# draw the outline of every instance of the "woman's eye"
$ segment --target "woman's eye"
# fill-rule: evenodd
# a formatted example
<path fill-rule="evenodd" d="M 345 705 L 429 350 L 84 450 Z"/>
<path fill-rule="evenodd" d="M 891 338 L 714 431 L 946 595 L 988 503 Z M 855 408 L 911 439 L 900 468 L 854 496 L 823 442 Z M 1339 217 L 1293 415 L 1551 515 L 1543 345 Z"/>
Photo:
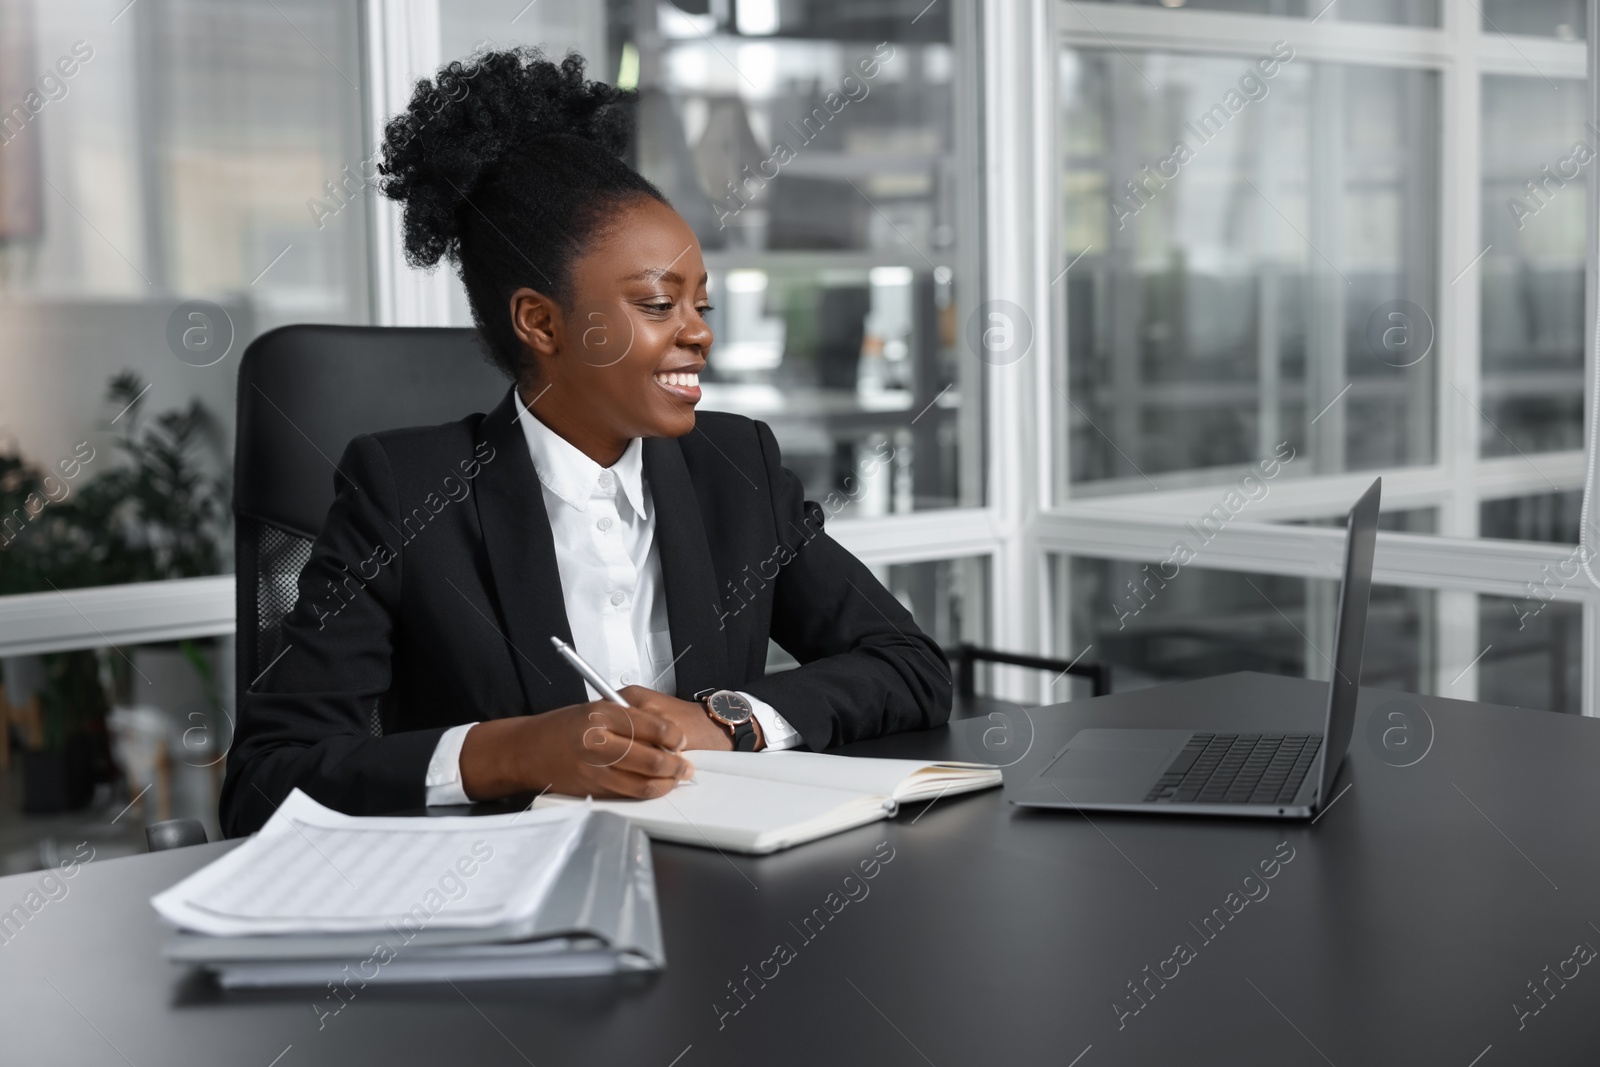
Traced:
<path fill-rule="evenodd" d="M 663 302 L 659 303 L 652 303 L 644 306 L 649 310 L 664 313 L 672 310 L 673 304 L 670 302 Z"/>
<path fill-rule="evenodd" d="M 705 304 L 697 307 L 697 310 L 701 316 L 703 316 L 710 312 L 715 310 L 715 305 Z"/>

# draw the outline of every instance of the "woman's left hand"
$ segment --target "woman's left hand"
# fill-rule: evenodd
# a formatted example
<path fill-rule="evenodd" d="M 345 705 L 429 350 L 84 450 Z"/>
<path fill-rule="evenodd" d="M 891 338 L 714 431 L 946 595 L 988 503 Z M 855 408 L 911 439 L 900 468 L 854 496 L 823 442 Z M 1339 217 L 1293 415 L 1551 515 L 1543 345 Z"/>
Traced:
<path fill-rule="evenodd" d="M 631 706 L 644 709 L 666 718 L 682 730 L 686 738 L 685 749 L 733 750 L 733 742 L 728 730 L 712 720 L 702 704 L 685 700 L 640 686 L 634 685 L 622 689 L 618 692 Z M 763 747 L 759 724 L 757 723 L 758 748 Z"/>

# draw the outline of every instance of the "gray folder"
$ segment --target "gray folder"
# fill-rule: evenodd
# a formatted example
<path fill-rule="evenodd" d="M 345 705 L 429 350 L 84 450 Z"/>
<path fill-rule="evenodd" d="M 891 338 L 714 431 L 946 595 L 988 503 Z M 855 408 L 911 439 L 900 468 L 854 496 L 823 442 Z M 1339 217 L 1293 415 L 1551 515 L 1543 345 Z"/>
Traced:
<path fill-rule="evenodd" d="M 538 912 L 530 918 L 490 928 L 402 930 L 395 927 L 363 933 L 224 937 L 178 932 L 167 945 L 164 955 L 177 962 L 197 964 L 213 972 L 224 987 L 427 981 L 568 976 L 656 970 L 666 965 L 648 837 L 618 814 L 593 811 L 582 834 Z"/>

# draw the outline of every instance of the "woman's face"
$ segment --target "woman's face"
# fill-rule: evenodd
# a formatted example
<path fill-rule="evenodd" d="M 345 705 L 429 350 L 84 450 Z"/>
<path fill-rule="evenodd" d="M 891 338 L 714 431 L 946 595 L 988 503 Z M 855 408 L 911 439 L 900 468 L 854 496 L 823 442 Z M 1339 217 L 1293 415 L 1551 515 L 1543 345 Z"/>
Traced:
<path fill-rule="evenodd" d="M 519 335 L 533 352 L 540 377 L 520 386 L 523 399 L 543 422 L 604 466 L 614 462 L 633 437 L 678 437 L 692 430 L 700 394 L 698 375 L 705 365 L 714 336 L 703 318 L 707 311 L 706 272 L 694 232 L 672 208 L 649 197 L 627 201 L 573 266 L 570 309 L 529 288 L 512 295 L 512 316 Z"/>

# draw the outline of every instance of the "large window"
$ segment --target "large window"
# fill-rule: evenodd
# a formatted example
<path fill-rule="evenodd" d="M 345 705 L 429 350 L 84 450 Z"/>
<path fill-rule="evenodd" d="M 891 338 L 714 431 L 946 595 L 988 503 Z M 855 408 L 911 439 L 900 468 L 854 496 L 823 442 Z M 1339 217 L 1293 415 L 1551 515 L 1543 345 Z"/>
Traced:
<path fill-rule="evenodd" d="M 1431 335 L 1436 300 L 1438 89 L 1435 73 L 1307 61 L 1287 43 L 1259 56 L 1204 56 L 1067 48 L 1060 72 L 1065 242 L 1076 262 L 1066 278 L 1068 380 L 1057 423 L 1070 439 L 1059 475 L 1068 496 L 1227 481 L 1265 457 L 1293 454 L 1290 476 L 1428 464 L 1435 459 L 1436 358 L 1381 343 L 1403 329 Z"/>
<path fill-rule="evenodd" d="M 0 370 L 0 462 L 5 462 L 0 592 L 13 593 L 224 573 L 232 568 L 227 489 L 239 354 L 256 335 L 287 322 L 369 322 L 365 212 L 340 187 L 364 156 L 358 10 L 309 0 L 6 1 L 0 8 Z M 107 486 L 116 469 L 159 480 L 160 449 L 173 451 L 171 481 L 193 480 L 195 489 L 165 514 Z"/>
<path fill-rule="evenodd" d="M 1185 567 L 1168 580 L 1157 566 L 1123 561 L 1052 557 L 1056 580 L 1072 589 L 1073 631 L 1116 666 L 1119 690 L 1241 670 L 1329 679 L 1338 589 L 1336 581 Z M 1375 585 L 1372 595 L 1361 684 L 1415 692 L 1427 687 L 1429 633 L 1435 624 L 1433 596 L 1425 591 Z"/>
<path fill-rule="evenodd" d="M 1600 147 L 1588 122 L 1584 3 L 1297 3 L 1220 0 L 1174 4 L 1063 3 L 1056 92 L 1056 271 L 1063 271 L 1051 383 L 1055 509 L 1040 520 L 1051 584 L 1052 645 L 1068 656 L 1089 645 L 1132 685 L 1214 672 L 1222 662 L 1319 677 L 1319 650 L 1330 647 L 1328 575 L 1337 573 L 1337 541 L 1325 531 L 1374 475 L 1384 477 L 1384 509 L 1367 676 L 1377 685 L 1563 711 L 1596 710 L 1579 679 L 1596 677 L 1582 603 L 1596 592 L 1577 564 L 1585 421 L 1585 285 L 1591 165 Z M 1169 558 L 1186 522 L 1221 505 L 1229 520 L 1152 599 L 1147 567 Z"/>
<path fill-rule="evenodd" d="M 1481 448 L 1484 457 L 1579 449 L 1583 439 L 1583 333 L 1588 163 L 1599 143 L 1586 128 L 1585 82 L 1569 79 L 1551 83 L 1538 76 L 1487 75 L 1482 78 L 1482 235 L 1485 254 L 1481 264 L 1482 333 Z"/>
<path fill-rule="evenodd" d="M 0 589 L 0 874 L 32 869 L 82 842 L 101 858 L 144 849 L 143 823 L 168 816 L 199 816 L 212 827 L 231 692 L 232 541 L 229 488 L 238 358 L 253 337 L 288 322 L 370 322 L 369 228 L 356 174 L 365 155 L 360 8 L 353 3 L 276 0 L 2 0 L 0 9 Z"/>

